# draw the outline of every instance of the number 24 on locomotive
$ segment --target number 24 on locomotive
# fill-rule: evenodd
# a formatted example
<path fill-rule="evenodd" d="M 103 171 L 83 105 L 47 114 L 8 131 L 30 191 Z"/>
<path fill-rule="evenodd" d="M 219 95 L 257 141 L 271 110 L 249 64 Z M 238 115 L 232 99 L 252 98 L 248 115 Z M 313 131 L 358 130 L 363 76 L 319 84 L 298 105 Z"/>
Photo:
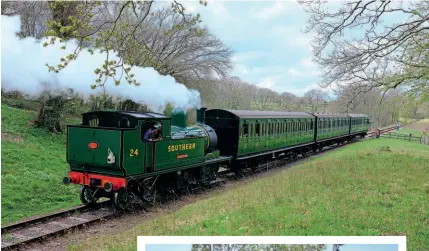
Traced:
<path fill-rule="evenodd" d="M 138 156 L 138 149 L 130 149 L 130 157 Z"/>

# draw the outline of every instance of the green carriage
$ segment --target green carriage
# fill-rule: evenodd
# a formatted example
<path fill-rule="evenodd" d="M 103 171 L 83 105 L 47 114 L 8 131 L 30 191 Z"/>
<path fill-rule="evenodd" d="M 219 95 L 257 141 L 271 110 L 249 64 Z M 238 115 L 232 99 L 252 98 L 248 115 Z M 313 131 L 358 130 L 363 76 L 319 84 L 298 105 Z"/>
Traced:
<path fill-rule="evenodd" d="M 247 159 L 256 155 L 261 156 L 271 154 L 281 153 L 292 147 L 310 145 L 314 140 L 314 136 L 315 116 L 305 112 L 256 111 L 225 110 L 219 109 L 211 109 L 206 112 L 206 123 L 215 129 L 219 139 L 218 146 L 222 155 L 232 155 L 238 160 Z"/>

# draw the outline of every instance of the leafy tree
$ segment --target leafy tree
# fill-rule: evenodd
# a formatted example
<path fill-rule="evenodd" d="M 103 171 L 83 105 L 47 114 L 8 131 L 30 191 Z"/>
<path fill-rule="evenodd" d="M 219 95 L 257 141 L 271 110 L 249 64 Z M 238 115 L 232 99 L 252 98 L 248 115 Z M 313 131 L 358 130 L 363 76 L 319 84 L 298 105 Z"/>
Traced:
<path fill-rule="evenodd" d="M 353 88 L 355 95 L 372 90 L 376 87 L 385 92 L 403 85 L 420 94 L 429 92 L 428 71 L 429 28 L 428 24 L 429 18 L 429 1 L 374 1 L 349 1 L 341 3 L 338 8 L 331 6 L 327 7 L 327 1 L 311 0 L 299 0 L 310 15 L 306 32 L 316 32 L 312 44 L 314 60 L 323 68 L 322 86 L 349 86 Z M 387 22 L 387 16 L 396 16 L 396 22 Z"/>
<path fill-rule="evenodd" d="M 47 23 L 49 28 L 47 35 L 52 36 L 52 39 L 44 44 L 46 47 L 58 41 L 63 42 L 74 39 L 78 42 L 74 52 L 61 59 L 57 66 L 47 65 L 50 71 L 58 72 L 66 67 L 72 60 L 76 60 L 83 49 L 87 50 L 91 53 L 94 53 L 94 48 L 106 53 L 106 59 L 105 63 L 94 71 L 98 78 L 91 88 L 103 87 L 108 78 L 112 78 L 118 86 L 121 82 L 122 76 L 125 76 L 125 80 L 130 84 L 139 85 L 131 71 L 132 67 L 137 63 L 128 55 L 140 51 L 144 54 L 151 54 L 150 49 L 145 44 L 141 45 L 136 38 L 137 30 L 150 16 L 155 1 L 121 1 L 117 2 L 85 1 L 74 2 L 64 1 L 51 1 L 50 5 L 53 15 L 53 19 Z M 172 27 L 170 32 L 177 30 L 184 30 L 201 31 L 196 25 L 201 22 L 199 15 L 193 16 L 185 13 L 185 8 L 179 3 L 173 0 L 171 8 L 173 12 L 181 15 L 183 22 Z M 117 61 L 109 59 L 109 54 L 111 50 L 115 50 L 118 55 L 124 56 Z M 118 69 L 123 73 L 117 80 L 116 73 Z M 200 3 L 206 5 L 206 3 L 201 1 Z M 111 18 L 109 14 L 113 14 Z"/>

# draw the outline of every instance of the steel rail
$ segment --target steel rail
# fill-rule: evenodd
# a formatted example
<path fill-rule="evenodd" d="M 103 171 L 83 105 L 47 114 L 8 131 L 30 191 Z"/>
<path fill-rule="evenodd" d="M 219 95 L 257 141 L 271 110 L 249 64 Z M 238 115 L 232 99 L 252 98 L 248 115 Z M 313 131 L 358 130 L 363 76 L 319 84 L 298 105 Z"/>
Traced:
<path fill-rule="evenodd" d="M 53 213 L 22 221 L 10 224 L 1 228 L 1 239 L 2 243 L 1 250 L 9 250 L 18 248 L 22 245 L 31 243 L 45 238 L 63 233 L 71 229 L 82 227 L 113 216 L 118 213 L 111 210 L 107 210 L 111 204 L 110 201 L 105 201 L 98 204 L 95 208 L 91 208 L 84 205 L 78 206 Z"/>

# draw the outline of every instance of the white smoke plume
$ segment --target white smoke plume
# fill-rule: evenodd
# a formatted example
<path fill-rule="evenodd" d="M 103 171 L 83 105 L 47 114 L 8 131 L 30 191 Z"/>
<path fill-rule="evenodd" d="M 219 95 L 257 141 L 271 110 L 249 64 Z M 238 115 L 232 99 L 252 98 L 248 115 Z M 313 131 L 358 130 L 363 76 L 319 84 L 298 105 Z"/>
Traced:
<path fill-rule="evenodd" d="M 1 86 L 6 91 L 17 91 L 32 96 L 37 96 L 46 90 L 45 83 L 53 94 L 72 88 L 80 96 L 86 101 L 90 94 L 95 95 L 103 91 L 99 86 L 94 90 L 90 88 L 97 78 L 94 70 L 101 67 L 106 59 L 106 54 L 95 51 L 93 55 L 85 50 L 81 51 L 77 59 L 71 62 L 63 69 L 59 73 L 49 72 L 46 63 L 50 65 L 56 65 L 60 62 L 60 58 L 67 56 L 75 50 L 77 44 L 75 40 L 68 41 L 67 44 L 56 42 L 56 44 L 43 47 L 43 43 L 48 39 L 38 40 L 32 37 L 21 39 L 15 34 L 20 31 L 21 24 L 20 17 L 16 16 L 11 17 L 1 15 L 1 22 Z M 176 82 L 173 77 L 160 75 L 157 71 L 152 68 L 133 67 L 132 71 L 135 75 L 135 79 L 140 82 L 140 86 L 129 85 L 124 76 L 119 86 L 114 85 L 113 79 L 108 79 L 105 85 L 106 93 L 113 96 L 128 98 L 138 103 L 146 104 L 152 111 L 162 112 L 168 102 L 174 106 L 185 109 L 198 108 L 201 102 L 199 92 L 195 90 L 188 90 L 185 85 Z M 109 55 L 109 60 L 119 60 L 112 51 Z M 65 50 L 61 49 L 62 45 L 67 45 Z M 121 71 L 117 71 L 118 79 Z"/>

